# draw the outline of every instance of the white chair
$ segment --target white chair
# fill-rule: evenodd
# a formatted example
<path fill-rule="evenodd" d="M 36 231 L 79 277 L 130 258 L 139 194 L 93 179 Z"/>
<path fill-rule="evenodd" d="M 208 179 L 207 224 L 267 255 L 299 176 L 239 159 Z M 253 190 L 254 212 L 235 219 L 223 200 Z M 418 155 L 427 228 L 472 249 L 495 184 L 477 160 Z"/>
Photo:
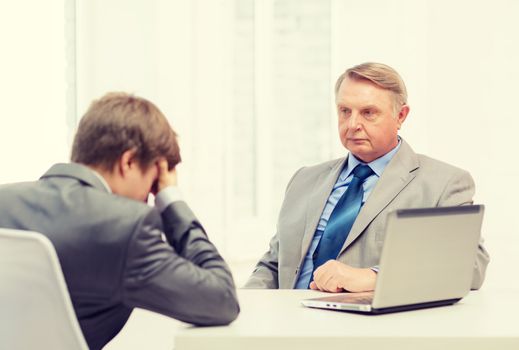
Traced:
<path fill-rule="evenodd" d="M 51 349 L 55 350 L 66 349 L 88 349 L 74 312 L 56 252 L 51 242 L 40 233 L 0 228 L 0 349 Z"/>

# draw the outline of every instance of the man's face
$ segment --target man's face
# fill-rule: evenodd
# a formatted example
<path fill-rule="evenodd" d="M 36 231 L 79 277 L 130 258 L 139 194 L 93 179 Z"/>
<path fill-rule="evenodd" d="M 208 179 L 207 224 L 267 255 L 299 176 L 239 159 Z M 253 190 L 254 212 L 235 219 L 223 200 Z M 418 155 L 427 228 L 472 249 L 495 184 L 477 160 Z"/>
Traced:
<path fill-rule="evenodd" d="M 394 148 L 398 143 L 397 132 L 408 114 L 409 108 L 405 105 L 398 108 L 395 116 L 393 92 L 381 88 L 367 80 L 360 80 L 345 78 L 341 84 L 336 97 L 339 132 L 342 144 L 355 156 L 366 163 L 370 162 L 382 156 Z"/>

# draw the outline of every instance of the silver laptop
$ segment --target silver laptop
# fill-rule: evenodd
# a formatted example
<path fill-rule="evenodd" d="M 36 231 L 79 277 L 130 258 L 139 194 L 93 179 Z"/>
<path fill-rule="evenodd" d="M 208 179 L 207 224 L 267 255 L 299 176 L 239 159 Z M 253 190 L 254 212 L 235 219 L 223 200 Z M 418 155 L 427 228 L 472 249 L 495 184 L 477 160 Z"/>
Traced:
<path fill-rule="evenodd" d="M 380 267 L 374 292 L 364 293 L 347 293 L 325 297 L 302 300 L 303 305 L 309 307 L 377 314 L 453 304 L 469 293 L 479 241 L 484 210 L 484 205 L 464 206 L 397 210 L 388 214 L 385 239 L 380 262 Z"/>

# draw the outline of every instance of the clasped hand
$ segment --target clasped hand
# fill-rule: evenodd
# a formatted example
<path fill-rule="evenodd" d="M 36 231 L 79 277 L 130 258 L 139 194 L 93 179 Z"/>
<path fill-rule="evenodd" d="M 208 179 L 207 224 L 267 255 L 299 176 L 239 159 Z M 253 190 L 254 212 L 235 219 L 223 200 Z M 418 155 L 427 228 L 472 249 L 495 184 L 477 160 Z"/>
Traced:
<path fill-rule="evenodd" d="M 374 271 L 369 268 L 355 268 L 335 260 L 329 260 L 314 271 L 314 279 L 310 285 L 311 289 L 334 293 L 346 291 L 351 292 L 360 292 L 371 291 L 374 289 L 377 275 Z"/>
<path fill-rule="evenodd" d="M 175 168 L 169 169 L 168 163 L 165 158 L 161 158 L 156 161 L 155 165 L 157 169 L 157 177 L 150 191 L 154 196 L 163 189 L 169 186 L 177 186 L 177 174 Z"/>

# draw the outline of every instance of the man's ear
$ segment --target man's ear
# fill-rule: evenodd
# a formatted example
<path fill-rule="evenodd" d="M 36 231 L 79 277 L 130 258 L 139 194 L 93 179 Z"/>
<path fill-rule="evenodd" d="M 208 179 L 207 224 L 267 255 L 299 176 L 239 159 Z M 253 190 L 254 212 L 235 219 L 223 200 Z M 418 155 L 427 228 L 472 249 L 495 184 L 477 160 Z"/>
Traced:
<path fill-rule="evenodd" d="M 401 127 L 401 126 L 406 119 L 407 115 L 409 114 L 410 108 L 408 105 L 404 104 L 400 109 L 400 110 L 397 116 L 398 128 L 399 130 Z"/>
<path fill-rule="evenodd" d="M 121 156 L 117 162 L 117 167 L 116 171 L 123 177 L 125 177 L 137 166 L 138 166 L 136 158 L 135 159 L 136 152 L 133 148 L 129 150 L 125 151 Z"/>

